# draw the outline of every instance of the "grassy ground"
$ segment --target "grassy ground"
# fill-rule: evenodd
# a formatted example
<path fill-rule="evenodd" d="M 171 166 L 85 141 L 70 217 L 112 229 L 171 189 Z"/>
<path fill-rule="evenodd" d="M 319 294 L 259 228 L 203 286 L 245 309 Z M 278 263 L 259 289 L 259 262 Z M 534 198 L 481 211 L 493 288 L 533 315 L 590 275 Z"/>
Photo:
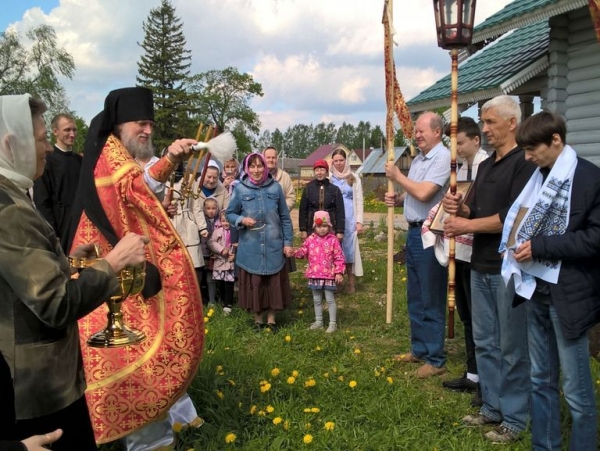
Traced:
<path fill-rule="evenodd" d="M 456 338 L 447 342 L 448 374 L 422 381 L 412 375 L 416 367 L 410 364 L 396 364 L 390 359 L 393 354 L 409 350 L 409 330 L 406 307 L 404 266 L 396 264 L 394 268 L 394 299 L 392 324 L 386 324 L 386 243 L 375 243 L 370 232 L 361 239 L 365 275 L 360 281 L 355 295 L 337 294 L 339 331 L 331 335 L 306 329 L 313 320 L 312 300 L 302 273 L 303 263 L 299 262 L 299 271 L 291 275 L 294 295 L 293 306 L 279 316 L 280 330 L 276 333 L 251 331 L 251 316 L 237 308 L 228 318 L 218 309 L 207 312 L 207 334 L 202 364 L 189 392 L 206 424 L 197 429 L 185 430 L 178 434 L 177 450 L 304 450 L 446 450 L 475 451 L 499 449 L 484 440 L 483 433 L 490 428 L 473 428 L 462 425 L 461 417 L 476 410 L 470 407 L 470 395 L 450 392 L 441 388 L 441 381 L 462 374 L 464 362 L 462 330 L 456 317 Z M 520 442 L 503 448 L 513 450 L 532 449 L 527 433 Z M 593 360 L 593 370 L 597 381 L 600 377 L 600 365 Z M 103 451 L 114 451 L 121 448 L 115 444 L 102 447 Z M 569 430 L 565 419 L 564 430 Z"/>

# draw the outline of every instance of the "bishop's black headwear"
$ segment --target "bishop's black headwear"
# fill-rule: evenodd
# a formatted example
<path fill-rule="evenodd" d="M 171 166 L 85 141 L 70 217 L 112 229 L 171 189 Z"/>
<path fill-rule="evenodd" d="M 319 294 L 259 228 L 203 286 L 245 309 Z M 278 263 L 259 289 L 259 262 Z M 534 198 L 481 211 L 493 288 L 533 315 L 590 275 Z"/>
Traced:
<path fill-rule="evenodd" d="M 109 242 L 114 247 L 119 240 L 101 204 L 97 191 L 93 174 L 96 164 L 108 137 L 114 130 L 117 125 L 127 122 L 138 121 L 154 121 L 154 108 L 152 90 L 142 87 L 131 87 L 111 91 L 107 96 L 104 103 L 104 109 L 92 119 L 85 142 L 83 159 L 78 186 L 78 193 L 73 208 L 71 219 L 71 229 L 68 247 L 64 252 L 69 252 L 83 211 Z M 159 284 L 158 270 L 147 261 L 147 274 L 146 283 L 143 293 L 144 297 L 150 297 L 160 291 L 160 286 L 157 290 L 152 279 L 157 278 Z M 152 295 L 148 293 L 155 291 Z"/>

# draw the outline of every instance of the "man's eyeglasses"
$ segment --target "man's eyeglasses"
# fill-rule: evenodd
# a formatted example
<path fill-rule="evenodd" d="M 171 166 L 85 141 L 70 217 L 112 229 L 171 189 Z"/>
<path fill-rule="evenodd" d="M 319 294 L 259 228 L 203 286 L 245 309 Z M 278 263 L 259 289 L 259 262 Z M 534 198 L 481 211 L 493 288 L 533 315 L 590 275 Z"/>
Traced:
<path fill-rule="evenodd" d="M 264 221 L 256 220 L 253 226 L 248 229 L 254 231 L 262 230 L 266 225 L 266 224 Z"/>

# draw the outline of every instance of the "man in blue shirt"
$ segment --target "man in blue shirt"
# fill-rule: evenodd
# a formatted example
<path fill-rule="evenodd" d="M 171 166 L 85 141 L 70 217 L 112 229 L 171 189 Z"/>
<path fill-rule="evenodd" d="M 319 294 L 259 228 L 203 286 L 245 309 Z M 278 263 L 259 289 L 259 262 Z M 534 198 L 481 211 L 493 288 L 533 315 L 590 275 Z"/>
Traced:
<path fill-rule="evenodd" d="M 395 192 L 385 194 L 387 206 L 401 205 L 403 196 L 404 206 L 404 213 L 409 226 L 406 243 L 407 287 L 408 310 L 411 330 L 411 348 L 409 352 L 393 356 L 396 361 L 423 364 L 416 372 L 416 377 L 425 378 L 445 373 L 446 358 L 444 347 L 447 280 L 447 271 L 436 259 L 433 248 L 424 249 L 421 237 L 421 227 L 431 208 L 442 199 L 449 179 L 450 171 L 450 153 L 442 143 L 443 125 L 442 119 L 434 112 L 425 112 L 416 120 L 415 133 L 416 141 L 420 151 L 411 164 L 408 176 L 404 175 L 394 163 L 390 161 L 386 164 L 386 176 L 399 185 L 405 193 L 399 199 Z"/>

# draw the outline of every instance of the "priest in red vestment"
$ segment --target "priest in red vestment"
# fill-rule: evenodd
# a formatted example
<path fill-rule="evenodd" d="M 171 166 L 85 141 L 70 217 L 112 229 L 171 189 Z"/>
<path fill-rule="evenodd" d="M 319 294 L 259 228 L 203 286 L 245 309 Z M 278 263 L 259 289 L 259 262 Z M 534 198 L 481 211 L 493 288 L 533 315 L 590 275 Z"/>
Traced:
<path fill-rule="evenodd" d="M 107 309 L 104 305 L 80 321 L 79 329 L 87 383 L 86 396 L 97 442 L 103 443 L 127 436 L 128 451 L 149 451 L 171 445 L 174 437 L 167 417 L 175 411 L 191 422 L 199 421 L 186 391 L 196 372 L 201 358 L 204 332 L 201 296 L 190 256 L 162 206 L 144 179 L 143 169 L 136 159 L 151 150 L 154 115 L 152 92 L 147 88 L 135 87 L 111 91 L 106 98 L 104 108 L 92 121 L 86 141 L 84 157 L 73 218 L 74 227 L 71 234 L 70 248 L 86 243 L 97 243 L 103 256 L 127 233 L 137 233 L 151 238 L 147 247 L 146 284 L 141 294 L 127 298 L 123 304 L 124 324 L 144 332 L 146 339 L 139 344 L 113 348 L 94 348 L 87 345 L 89 336 L 105 327 Z M 172 143 L 163 157 L 148 170 L 150 178 L 165 183 L 176 166 L 189 154 L 193 139 L 179 139 Z"/>

